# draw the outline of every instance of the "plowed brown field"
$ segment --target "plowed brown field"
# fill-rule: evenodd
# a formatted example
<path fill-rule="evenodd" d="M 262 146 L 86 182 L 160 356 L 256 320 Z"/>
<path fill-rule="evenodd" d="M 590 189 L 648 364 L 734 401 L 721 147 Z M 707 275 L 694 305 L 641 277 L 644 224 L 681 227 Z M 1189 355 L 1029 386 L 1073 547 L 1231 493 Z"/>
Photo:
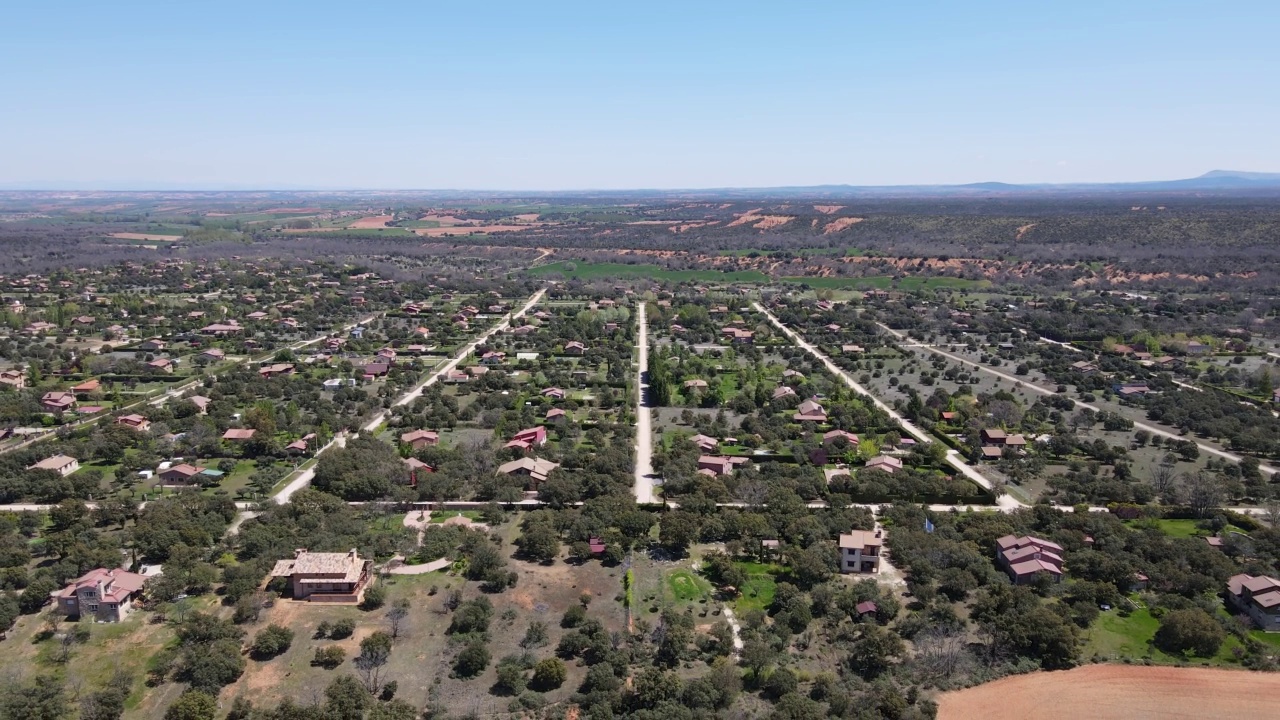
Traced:
<path fill-rule="evenodd" d="M 939 697 L 938 720 L 1165 720 L 1238 720 L 1242 718 L 1276 717 L 1280 706 L 1280 674 L 1218 669 L 1132 666 L 1097 664 L 1060 672 L 1040 672 L 1007 678 L 964 690 L 945 693 Z"/>

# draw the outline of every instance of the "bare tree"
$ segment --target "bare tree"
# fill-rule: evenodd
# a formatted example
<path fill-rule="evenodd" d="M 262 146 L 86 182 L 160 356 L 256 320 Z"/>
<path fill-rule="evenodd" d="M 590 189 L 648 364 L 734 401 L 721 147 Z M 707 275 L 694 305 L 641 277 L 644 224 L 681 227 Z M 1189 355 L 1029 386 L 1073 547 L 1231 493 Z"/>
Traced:
<path fill-rule="evenodd" d="M 1160 464 L 1153 467 L 1151 473 L 1151 483 L 1154 491 L 1159 498 L 1166 503 L 1171 502 L 1171 497 L 1176 487 L 1176 474 L 1173 467 L 1165 464 Z"/>
<path fill-rule="evenodd" d="M 1196 517 L 1206 517 L 1210 511 L 1216 508 L 1221 504 L 1222 492 L 1221 482 L 1214 476 L 1204 471 L 1198 471 L 1194 473 L 1183 473 L 1182 478 L 1182 489 L 1186 497 L 1187 504 L 1192 510 Z"/>
<path fill-rule="evenodd" d="M 387 611 L 386 616 L 390 634 L 392 639 L 399 639 L 404 629 L 404 625 L 408 615 L 409 607 L 409 603 L 408 599 L 402 599 L 395 602 L 393 606 Z"/>
<path fill-rule="evenodd" d="M 1266 523 L 1273 529 L 1280 529 L 1280 498 L 1272 497 L 1265 501 L 1263 507 L 1264 513 L 1263 517 Z"/>
<path fill-rule="evenodd" d="M 915 663 L 927 675 L 939 678 L 950 678 L 963 668 L 971 658 L 963 634 L 947 628 L 933 627 L 922 632 L 914 639 L 915 655 Z"/>

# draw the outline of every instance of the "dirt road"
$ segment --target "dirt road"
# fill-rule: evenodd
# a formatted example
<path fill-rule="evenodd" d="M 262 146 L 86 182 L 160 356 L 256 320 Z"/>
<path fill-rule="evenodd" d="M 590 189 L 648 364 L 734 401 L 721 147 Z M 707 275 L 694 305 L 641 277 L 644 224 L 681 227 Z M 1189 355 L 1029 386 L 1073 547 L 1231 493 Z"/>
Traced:
<path fill-rule="evenodd" d="M 754 308 L 765 315 L 770 322 L 779 329 L 794 343 L 824 364 L 829 371 L 857 392 L 871 400 L 875 406 L 890 416 L 909 434 L 922 444 L 936 442 L 933 437 L 906 419 L 860 384 L 840 368 L 827 356 L 797 333 L 786 326 L 760 304 L 756 301 Z M 948 448 L 945 461 L 959 472 L 979 486 L 990 491 L 995 487 L 993 483 L 965 461 L 958 451 Z M 1005 509 L 1026 506 L 1008 494 L 1002 494 L 997 500 L 997 505 Z"/>
<path fill-rule="evenodd" d="M 649 405 L 647 376 L 648 366 L 648 348 L 646 306 L 644 302 L 638 304 L 638 354 L 637 375 L 635 471 L 634 493 L 638 504 L 650 504 L 660 502 L 654 491 L 655 480 L 652 465 L 652 410 Z"/>
<path fill-rule="evenodd" d="M 1021 378 L 1001 372 L 927 344 L 919 343 L 910 346 L 917 347 L 1013 383 L 1019 383 L 1028 390 L 1043 395 L 1056 394 L 1054 390 L 1047 389 Z M 1181 441 L 1187 439 L 1179 435 L 1146 423 L 1135 421 L 1134 427 L 1168 439 L 1173 439 Z M 1237 463 L 1243 458 L 1240 456 L 1203 443 L 1196 443 L 1200 450 Z M 900 342 L 908 337 L 904 334 L 881 323 L 876 323 Z M 1099 407 L 1079 400 L 1071 399 L 1075 407 L 1093 410 L 1097 412 L 1102 411 Z M 1270 465 L 1262 464 L 1259 469 L 1264 473 L 1273 474 L 1280 471 Z"/>

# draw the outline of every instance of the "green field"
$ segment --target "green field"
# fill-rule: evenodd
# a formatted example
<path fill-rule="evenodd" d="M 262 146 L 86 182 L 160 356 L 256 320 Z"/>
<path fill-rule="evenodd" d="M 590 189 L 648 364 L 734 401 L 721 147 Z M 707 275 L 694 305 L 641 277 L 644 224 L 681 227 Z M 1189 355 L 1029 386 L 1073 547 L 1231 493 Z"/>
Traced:
<path fill-rule="evenodd" d="M 1197 520 L 1191 519 L 1149 519 L 1145 520 L 1133 520 L 1125 523 L 1131 527 L 1138 529 L 1149 527 L 1154 527 L 1160 530 L 1165 535 L 1176 538 L 1187 538 L 1210 535 L 1210 532 L 1197 527 Z M 1224 531 L 1233 532 L 1245 533 L 1245 530 L 1229 524 Z"/>
<path fill-rule="evenodd" d="M 776 592 L 778 567 L 760 563 L 734 563 L 747 574 L 747 582 L 739 590 L 740 594 L 734 603 L 735 610 L 740 613 L 750 609 L 766 610 L 772 603 Z"/>
<path fill-rule="evenodd" d="M 556 274 L 569 278 L 582 279 L 645 277 L 661 280 L 676 281 L 723 282 L 749 282 L 762 283 L 770 280 L 767 276 L 757 271 L 743 271 L 723 272 L 711 270 L 668 270 L 656 265 L 646 264 L 631 265 L 616 263 L 583 263 L 568 261 L 563 261 L 528 269 L 529 274 L 540 276 Z"/>
<path fill-rule="evenodd" d="M 1183 658 L 1168 654 L 1153 646 L 1151 642 L 1159 627 L 1159 620 L 1151 615 L 1147 608 L 1141 608 L 1124 617 L 1115 610 L 1103 612 L 1085 634 L 1083 657 L 1098 655 L 1111 659 L 1147 659 L 1160 664 L 1172 664 L 1183 662 Z M 1239 638 L 1229 634 L 1217 654 L 1210 658 L 1189 658 L 1194 662 L 1202 662 L 1214 665 L 1239 665 L 1232 651 L 1240 646 Z"/>
<path fill-rule="evenodd" d="M 687 569 L 677 569 L 668 574 L 665 578 L 665 585 L 670 597 L 682 602 L 695 602 L 705 599 L 710 595 L 712 588 L 709 582 Z"/>

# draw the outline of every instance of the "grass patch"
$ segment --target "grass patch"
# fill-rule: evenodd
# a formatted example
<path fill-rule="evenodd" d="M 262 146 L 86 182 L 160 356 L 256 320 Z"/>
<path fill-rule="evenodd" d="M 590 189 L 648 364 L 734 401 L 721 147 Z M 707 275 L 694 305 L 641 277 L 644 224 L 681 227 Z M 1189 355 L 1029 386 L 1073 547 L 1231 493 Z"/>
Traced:
<path fill-rule="evenodd" d="M 772 603 L 776 592 L 777 577 L 781 569 L 776 566 L 760 563 L 734 563 L 747 574 L 747 582 L 739 589 L 740 595 L 734 602 L 734 610 L 739 613 L 752 609 L 766 610 Z"/>
<path fill-rule="evenodd" d="M 1197 526 L 1198 521 L 1193 519 L 1141 519 L 1126 521 L 1126 525 L 1136 529 L 1156 528 L 1169 537 L 1180 538 L 1207 537 L 1212 533 Z M 1224 530 L 1228 532 L 1246 533 L 1244 529 L 1229 524 Z"/>
<path fill-rule="evenodd" d="M 1207 663 L 1218 666 L 1237 665 L 1233 650 L 1242 645 L 1235 635 L 1229 635 L 1215 656 L 1207 658 L 1195 657 L 1184 658 L 1166 653 L 1151 644 L 1159 625 L 1159 620 L 1151 615 L 1147 608 L 1139 608 L 1126 617 L 1114 610 L 1103 612 L 1087 632 L 1083 650 L 1084 657 L 1096 655 L 1117 659 L 1130 658 L 1136 660 L 1148 659 L 1157 664 L 1175 664 L 1180 662 Z"/>
<path fill-rule="evenodd" d="M 695 602 L 707 598 L 712 590 L 710 583 L 706 580 L 698 576 L 692 571 L 688 569 L 676 569 L 665 576 L 664 583 L 669 593 L 675 600 L 683 602 Z"/>

